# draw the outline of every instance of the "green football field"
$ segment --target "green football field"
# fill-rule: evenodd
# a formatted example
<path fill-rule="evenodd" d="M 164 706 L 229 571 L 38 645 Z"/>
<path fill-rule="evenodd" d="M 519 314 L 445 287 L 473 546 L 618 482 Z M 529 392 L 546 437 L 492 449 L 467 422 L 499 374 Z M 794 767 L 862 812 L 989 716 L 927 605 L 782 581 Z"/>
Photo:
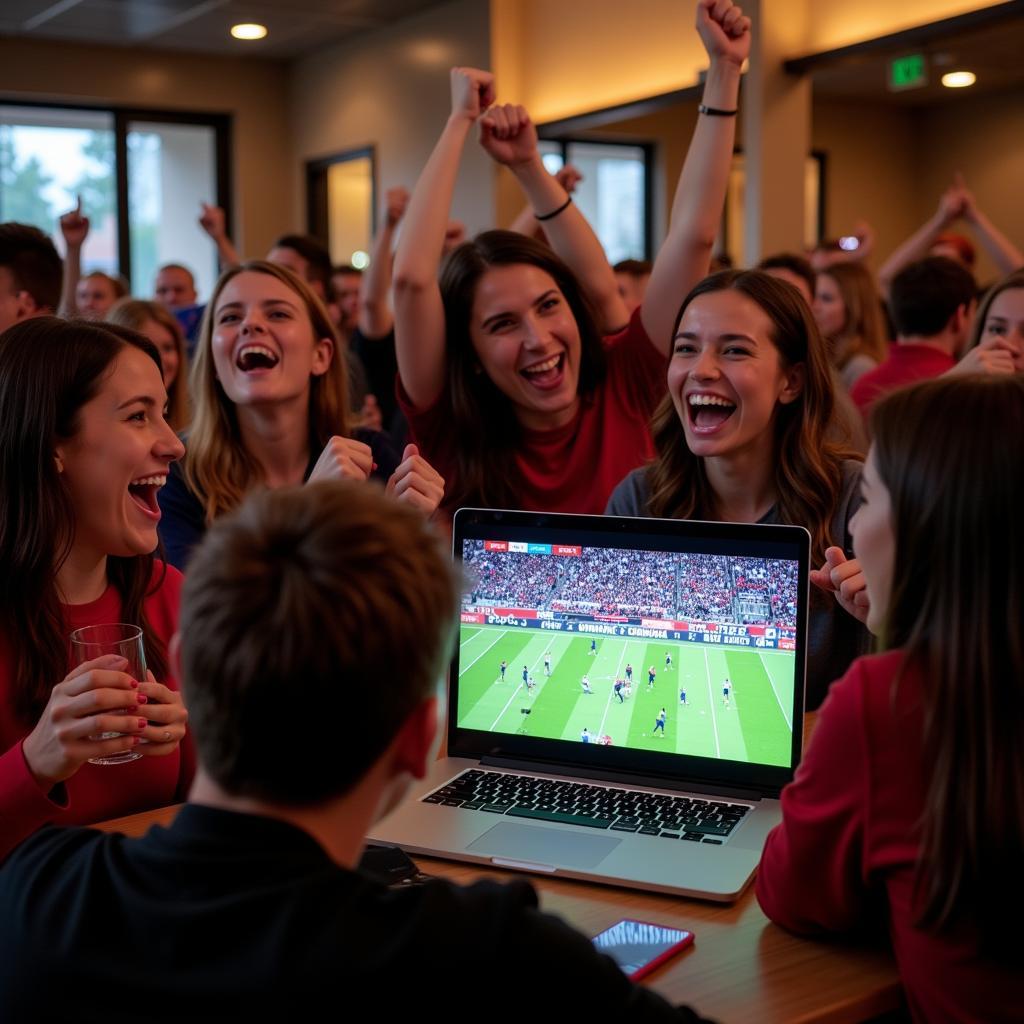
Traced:
<path fill-rule="evenodd" d="M 579 741 L 585 726 L 594 740 L 608 734 L 613 745 L 787 766 L 792 746 L 793 652 L 657 640 L 597 637 L 597 655 L 590 654 L 590 635 L 554 633 L 531 628 L 462 625 L 460 633 L 459 727 Z M 627 662 L 633 666 L 632 695 L 621 703 L 613 689 L 615 678 L 624 678 Z M 721 682 L 728 677 L 733 685 L 728 706 L 724 700 Z M 667 711 L 664 732 L 654 730 L 661 707 Z M 535 684 L 531 693 L 521 680 L 524 664 Z M 657 670 L 653 689 L 648 688 L 648 666 Z M 544 654 L 551 653 L 551 676 L 545 676 Z M 580 680 L 586 673 L 593 693 L 585 693 Z M 500 662 L 508 661 L 504 683 L 500 679 Z M 670 653 L 673 665 L 666 670 L 665 653 Z M 680 702 L 680 689 L 686 689 L 686 705 Z"/>

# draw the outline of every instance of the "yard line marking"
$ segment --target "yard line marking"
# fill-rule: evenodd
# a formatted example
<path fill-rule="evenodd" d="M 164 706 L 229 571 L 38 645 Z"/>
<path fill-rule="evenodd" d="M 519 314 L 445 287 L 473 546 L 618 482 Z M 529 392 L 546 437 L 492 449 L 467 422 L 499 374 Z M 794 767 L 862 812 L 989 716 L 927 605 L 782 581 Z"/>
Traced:
<path fill-rule="evenodd" d="M 768 670 L 767 666 L 759 652 L 759 657 L 761 661 L 763 669 L 768 677 L 778 704 L 785 720 L 791 732 L 793 727 L 790 718 L 787 714 L 780 697 L 776 688 L 771 674 Z"/>
<path fill-rule="evenodd" d="M 460 669 L 459 677 L 467 671 L 495 645 L 509 630 L 503 630 L 487 648 L 471 662 L 467 665 Z"/>
<path fill-rule="evenodd" d="M 716 756 L 721 757 L 718 732 L 717 731 L 717 720 L 715 710 L 715 702 L 712 690 L 707 648 L 705 645 L 704 655 L 710 702 L 716 746 Z"/>
<path fill-rule="evenodd" d="M 604 736 L 604 727 L 611 700 L 614 694 L 614 687 L 610 688 L 605 710 L 601 722 L 598 732 L 598 736 Z M 623 641 L 618 664 L 615 674 L 614 679 L 618 679 L 628 641 Z"/>
<path fill-rule="evenodd" d="M 502 710 L 492 724 L 488 731 L 494 731 L 501 718 L 508 709 L 518 692 L 522 689 L 524 684 L 521 681 L 517 686 L 508 700 Z M 528 677 L 532 677 L 533 671 L 537 665 L 543 658 L 543 654 L 541 654 L 527 671 Z"/>

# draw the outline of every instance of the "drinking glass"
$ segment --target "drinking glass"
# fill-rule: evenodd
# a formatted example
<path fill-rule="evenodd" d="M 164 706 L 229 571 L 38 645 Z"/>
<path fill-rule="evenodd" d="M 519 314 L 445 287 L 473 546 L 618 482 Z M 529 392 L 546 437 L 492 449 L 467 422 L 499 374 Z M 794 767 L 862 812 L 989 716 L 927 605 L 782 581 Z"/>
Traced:
<path fill-rule="evenodd" d="M 140 627 L 124 623 L 112 623 L 83 627 L 72 632 L 70 638 L 73 664 L 78 665 L 106 655 L 115 655 L 123 658 L 128 662 L 127 673 L 137 680 L 144 681 L 147 677 L 142 631 Z M 89 758 L 89 763 L 103 765 L 120 764 L 136 760 L 142 756 L 141 752 L 133 749 L 109 755 Z M 115 732 L 104 732 L 88 738 L 92 740 L 112 739 L 126 734 Z M 123 714 L 127 709 L 119 709 L 106 713 Z"/>

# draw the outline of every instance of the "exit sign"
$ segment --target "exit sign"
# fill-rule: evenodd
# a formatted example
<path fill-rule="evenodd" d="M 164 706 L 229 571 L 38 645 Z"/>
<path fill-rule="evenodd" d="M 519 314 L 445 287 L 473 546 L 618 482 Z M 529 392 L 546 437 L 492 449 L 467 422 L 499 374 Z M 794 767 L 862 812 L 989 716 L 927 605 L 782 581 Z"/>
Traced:
<path fill-rule="evenodd" d="M 927 69 L 924 54 L 915 54 L 893 59 L 889 66 L 889 90 L 898 91 L 918 88 L 927 84 Z"/>

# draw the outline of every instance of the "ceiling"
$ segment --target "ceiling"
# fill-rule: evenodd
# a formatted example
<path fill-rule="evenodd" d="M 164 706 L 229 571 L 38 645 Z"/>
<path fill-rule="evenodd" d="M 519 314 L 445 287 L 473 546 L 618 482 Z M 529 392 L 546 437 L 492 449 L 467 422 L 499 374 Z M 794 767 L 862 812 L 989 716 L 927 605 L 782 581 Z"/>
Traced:
<path fill-rule="evenodd" d="M 391 25 L 403 18 L 438 5 L 444 0 L 290 0 L 286 3 L 262 0 L 0 0 L 0 35 L 75 42 L 149 47 L 184 52 L 291 59 L 346 40 L 360 33 Z M 265 24 L 270 32 L 263 41 L 239 42 L 228 35 L 231 26 L 242 21 Z"/>
<path fill-rule="evenodd" d="M 918 43 L 898 42 L 844 55 L 810 69 L 815 97 L 877 101 L 911 107 L 929 106 L 946 102 L 957 97 L 1024 89 L 1024 16 L 1007 18 L 999 22 Z M 927 71 L 927 85 L 895 92 L 888 89 L 889 66 L 892 59 L 912 54 L 924 54 Z M 953 70 L 971 70 L 978 76 L 975 84 L 966 89 L 948 89 L 941 84 L 942 74 Z"/>

